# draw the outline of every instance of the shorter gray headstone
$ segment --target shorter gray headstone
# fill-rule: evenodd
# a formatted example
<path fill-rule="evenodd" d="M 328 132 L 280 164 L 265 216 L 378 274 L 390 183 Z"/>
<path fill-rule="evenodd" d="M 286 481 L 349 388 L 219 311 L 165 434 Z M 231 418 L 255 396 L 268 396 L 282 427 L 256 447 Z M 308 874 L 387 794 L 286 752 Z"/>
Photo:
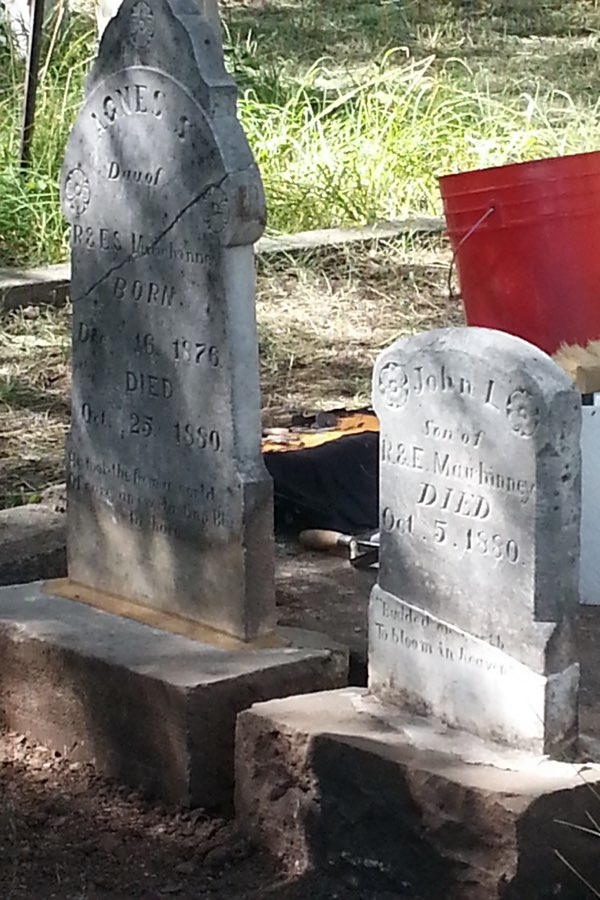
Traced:
<path fill-rule="evenodd" d="M 541 351 L 518 338 L 483 328 L 437 330 L 398 342 L 379 356 L 374 373 L 374 405 L 380 420 L 380 573 L 370 601 L 370 690 L 419 714 L 436 716 L 452 726 L 536 752 L 560 752 L 576 737 L 579 672 L 572 635 L 572 620 L 577 608 L 580 506 L 580 396 L 566 375 Z"/>

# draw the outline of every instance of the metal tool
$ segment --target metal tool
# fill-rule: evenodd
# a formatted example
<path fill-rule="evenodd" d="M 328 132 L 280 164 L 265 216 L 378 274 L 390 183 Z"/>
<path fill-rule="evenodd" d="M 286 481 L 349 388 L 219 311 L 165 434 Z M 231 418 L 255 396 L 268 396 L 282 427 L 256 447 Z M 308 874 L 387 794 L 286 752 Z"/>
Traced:
<path fill-rule="evenodd" d="M 378 562 L 379 552 L 379 532 L 366 535 L 350 535 L 335 531 L 316 529 L 310 529 L 300 532 L 299 541 L 305 548 L 330 552 L 337 552 L 347 557 L 349 562 L 354 568 L 361 569 L 368 568 Z"/>

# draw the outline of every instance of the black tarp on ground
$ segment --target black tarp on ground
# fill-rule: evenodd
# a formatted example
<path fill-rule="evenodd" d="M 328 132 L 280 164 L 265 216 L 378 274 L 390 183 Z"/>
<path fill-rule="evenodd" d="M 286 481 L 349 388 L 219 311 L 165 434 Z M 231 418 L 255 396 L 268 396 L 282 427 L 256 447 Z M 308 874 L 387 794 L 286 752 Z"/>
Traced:
<path fill-rule="evenodd" d="M 312 448 L 282 452 L 265 452 L 264 460 L 274 482 L 275 512 L 275 532 L 298 532 L 307 528 L 329 529 L 352 534 L 378 529 L 378 456 L 379 434 L 375 432 L 363 432 L 342 437 Z"/>

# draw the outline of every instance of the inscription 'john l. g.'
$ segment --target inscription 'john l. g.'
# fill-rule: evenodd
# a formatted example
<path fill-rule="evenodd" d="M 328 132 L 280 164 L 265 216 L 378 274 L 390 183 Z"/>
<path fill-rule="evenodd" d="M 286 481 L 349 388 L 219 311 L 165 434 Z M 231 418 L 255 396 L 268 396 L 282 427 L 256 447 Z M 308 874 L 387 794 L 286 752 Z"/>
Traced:
<path fill-rule="evenodd" d="M 426 395 L 437 395 L 441 394 L 473 400 L 489 412 L 499 413 L 506 416 L 511 432 L 522 438 L 531 438 L 540 424 L 542 413 L 538 402 L 527 387 L 511 388 L 494 378 L 479 380 L 451 373 L 448 365 L 407 365 L 395 360 L 389 360 L 378 370 L 377 387 L 380 398 L 389 410 L 401 410 L 412 397 L 420 398 Z M 471 440 L 467 438 L 462 440 L 467 445 Z M 443 437 L 439 431 L 434 436 Z M 425 428 L 431 427 L 426 423 Z"/>

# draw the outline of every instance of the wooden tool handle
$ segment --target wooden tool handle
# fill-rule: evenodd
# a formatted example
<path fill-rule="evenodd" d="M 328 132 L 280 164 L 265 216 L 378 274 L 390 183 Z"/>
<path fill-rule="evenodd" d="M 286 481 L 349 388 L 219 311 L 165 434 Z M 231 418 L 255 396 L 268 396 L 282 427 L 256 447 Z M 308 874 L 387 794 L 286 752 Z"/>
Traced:
<path fill-rule="evenodd" d="M 301 532 L 299 536 L 299 541 L 305 548 L 314 550 L 329 551 L 347 548 L 352 538 L 350 536 L 337 531 L 317 529 L 309 529 Z"/>

